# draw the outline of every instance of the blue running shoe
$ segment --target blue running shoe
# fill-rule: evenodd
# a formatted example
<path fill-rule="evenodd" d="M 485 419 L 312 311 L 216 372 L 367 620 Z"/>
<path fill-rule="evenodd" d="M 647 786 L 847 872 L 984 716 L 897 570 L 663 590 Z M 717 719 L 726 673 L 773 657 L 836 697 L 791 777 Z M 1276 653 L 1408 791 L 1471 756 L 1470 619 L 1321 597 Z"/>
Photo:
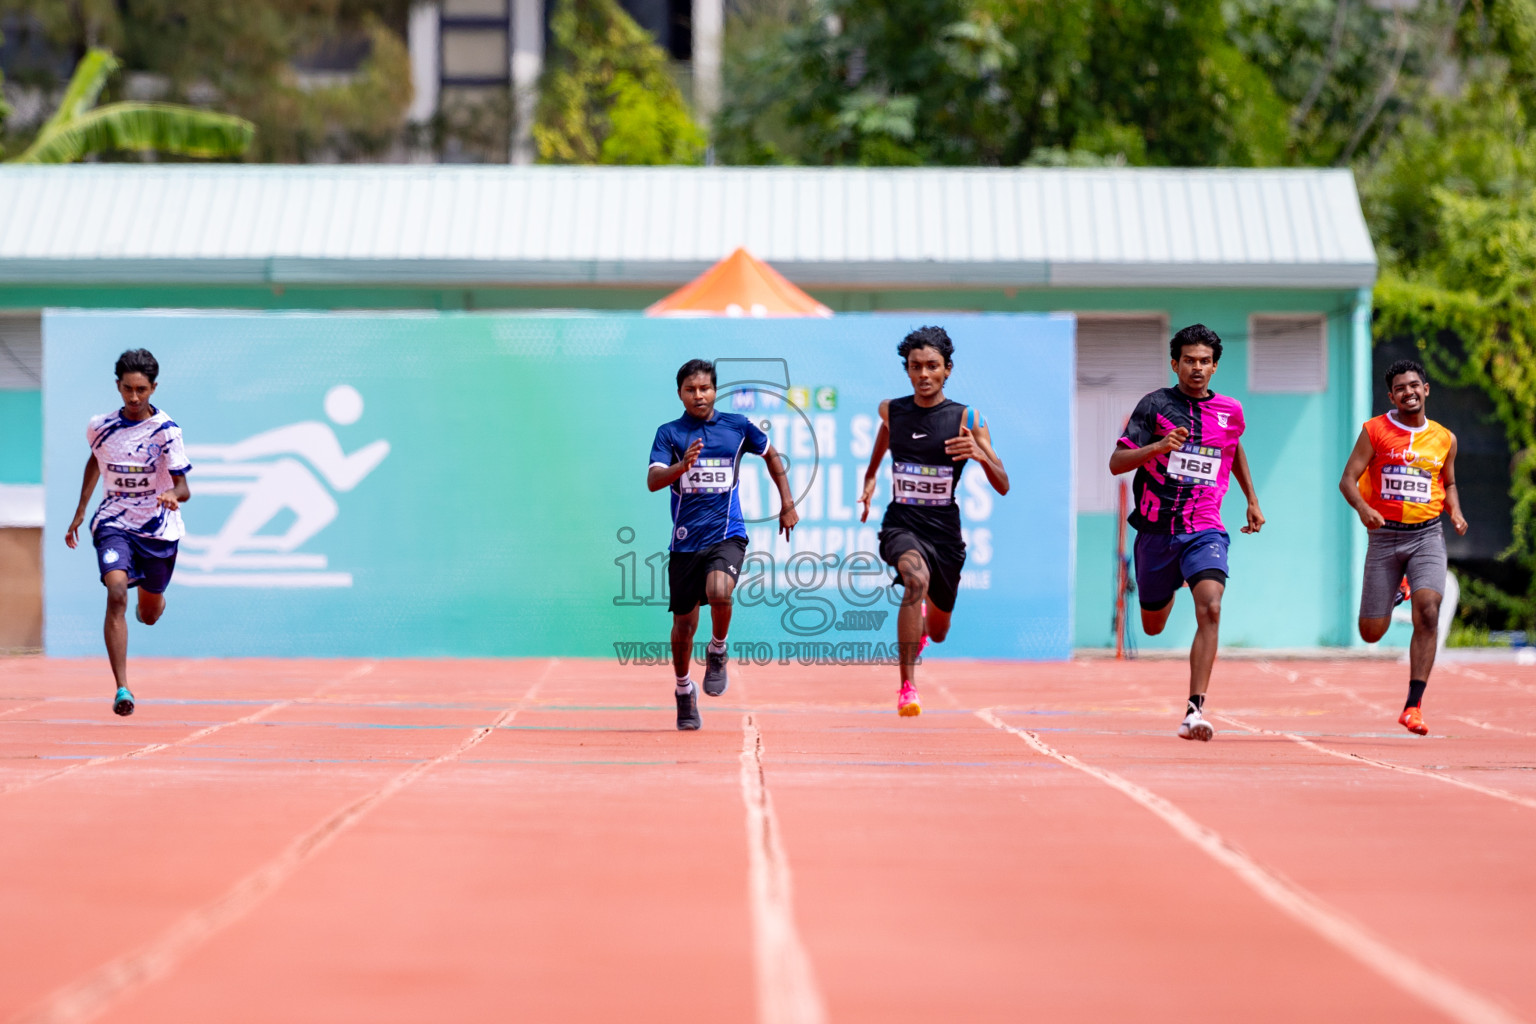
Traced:
<path fill-rule="evenodd" d="M 135 709 L 135 703 L 133 695 L 126 686 L 118 688 L 114 701 L 113 708 L 114 713 L 120 716 L 131 716 Z"/>

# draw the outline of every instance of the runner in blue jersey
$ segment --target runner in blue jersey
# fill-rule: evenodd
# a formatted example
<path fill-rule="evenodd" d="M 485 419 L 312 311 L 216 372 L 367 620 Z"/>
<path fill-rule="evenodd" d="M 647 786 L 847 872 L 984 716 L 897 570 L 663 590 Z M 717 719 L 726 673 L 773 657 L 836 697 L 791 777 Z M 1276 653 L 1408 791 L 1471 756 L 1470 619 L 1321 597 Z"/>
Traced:
<path fill-rule="evenodd" d="M 732 596 L 746 549 L 747 535 L 738 494 L 741 460 L 746 452 L 763 457 L 780 495 L 779 525 L 787 539 L 798 518 L 783 462 L 758 426 L 744 416 L 715 411 L 717 374 L 712 363 L 697 359 L 685 363 L 677 373 L 678 394 L 685 408 L 684 416 L 658 427 L 652 447 L 647 480 L 651 492 L 669 487 L 672 524 L 669 565 L 670 609 L 674 617 L 671 639 L 676 680 L 677 729 L 696 730 L 701 726 L 696 689 L 690 677 L 691 653 L 701 603 L 707 601 L 711 608 L 712 638 L 706 650 L 705 693 L 717 697 L 728 686 L 726 641 L 732 613 Z"/>
<path fill-rule="evenodd" d="M 185 474 L 191 469 L 178 424 L 165 412 L 149 402 L 157 387 L 158 363 L 146 349 L 125 351 L 116 362 L 117 388 L 123 403 L 119 410 L 93 417 L 86 430 L 91 452 L 85 466 L 77 511 L 64 538 L 68 547 L 74 550 L 87 507 L 100 479 L 104 493 L 90 527 L 101 579 L 108 590 L 104 637 L 117 688 L 112 709 L 120 716 L 132 715 L 136 703 L 128 686 L 126 662 L 128 589 L 139 588 L 135 616 L 144 625 L 153 625 L 164 612 L 166 591 L 174 568 L 179 540 L 184 533 L 179 506 L 191 497 Z"/>

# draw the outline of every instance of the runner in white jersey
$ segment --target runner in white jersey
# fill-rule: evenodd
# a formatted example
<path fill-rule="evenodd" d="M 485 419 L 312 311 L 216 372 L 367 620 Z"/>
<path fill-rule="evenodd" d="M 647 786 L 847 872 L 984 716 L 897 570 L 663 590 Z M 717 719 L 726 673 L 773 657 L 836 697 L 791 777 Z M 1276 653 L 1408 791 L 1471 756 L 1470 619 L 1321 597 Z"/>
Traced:
<path fill-rule="evenodd" d="M 74 550 L 87 507 L 100 479 L 105 494 L 90 524 L 101 580 L 109 592 L 103 633 L 117 688 L 113 705 L 115 713 L 126 716 L 134 712 L 134 698 L 127 684 L 127 610 L 129 588 L 139 588 L 136 616 L 144 625 L 153 625 L 165 611 L 164 593 L 174 569 L 178 543 L 184 532 L 179 506 L 191 496 L 185 474 L 191 469 L 178 424 L 149 401 L 157 387 L 158 363 L 146 349 L 124 351 L 116 363 L 117 388 L 124 404 L 117 411 L 92 417 L 86 432 L 91 453 L 85 466 L 78 508 L 64 540 Z"/>

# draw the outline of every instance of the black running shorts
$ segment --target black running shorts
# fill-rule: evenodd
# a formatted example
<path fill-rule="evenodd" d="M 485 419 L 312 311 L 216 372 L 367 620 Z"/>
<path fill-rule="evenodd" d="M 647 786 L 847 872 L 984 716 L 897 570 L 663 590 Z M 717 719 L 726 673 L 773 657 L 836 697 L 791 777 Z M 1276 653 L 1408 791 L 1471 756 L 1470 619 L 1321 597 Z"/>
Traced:
<path fill-rule="evenodd" d="M 746 538 L 733 537 L 696 552 L 671 552 L 668 563 L 669 583 L 669 610 L 675 615 L 688 615 L 706 600 L 706 582 L 709 572 L 725 571 L 733 581 L 737 580 L 746 550 Z"/>
<path fill-rule="evenodd" d="M 879 533 L 879 552 L 882 559 L 896 569 L 900 558 L 907 551 L 914 550 L 920 553 L 927 564 L 930 578 L 927 599 L 933 606 L 946 613 L 952 612 L 955 606 L 965 554 L 965 544 L 937 546 L 927 538 L 903 527 L 885 527 Z M 900 584 L 899 568 L 896 584 Z"/>

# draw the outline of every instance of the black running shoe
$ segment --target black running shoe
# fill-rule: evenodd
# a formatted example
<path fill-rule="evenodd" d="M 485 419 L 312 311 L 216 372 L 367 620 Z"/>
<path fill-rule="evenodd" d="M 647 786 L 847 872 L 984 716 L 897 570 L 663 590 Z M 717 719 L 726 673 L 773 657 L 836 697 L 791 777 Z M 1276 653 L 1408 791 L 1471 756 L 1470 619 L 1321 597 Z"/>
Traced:
<path fill-rule="evenodd" d="M 702 724 L 697 705 L 697 688 L 692 686 L 687 694 L 675 694 L 677 709 L 677 730 L 688 731 L 699 730 Z"/>
<path fill-rule="evenodd" d="M 703 678 L 703 689 L 706 694 L 712 696 L 718 696 L 724 693 L 728 686 L 728 678 L 726 668 L 728 658 L 727 653 L 723 650 L 718 653 L 706 649 L 706 671 Z"/>

